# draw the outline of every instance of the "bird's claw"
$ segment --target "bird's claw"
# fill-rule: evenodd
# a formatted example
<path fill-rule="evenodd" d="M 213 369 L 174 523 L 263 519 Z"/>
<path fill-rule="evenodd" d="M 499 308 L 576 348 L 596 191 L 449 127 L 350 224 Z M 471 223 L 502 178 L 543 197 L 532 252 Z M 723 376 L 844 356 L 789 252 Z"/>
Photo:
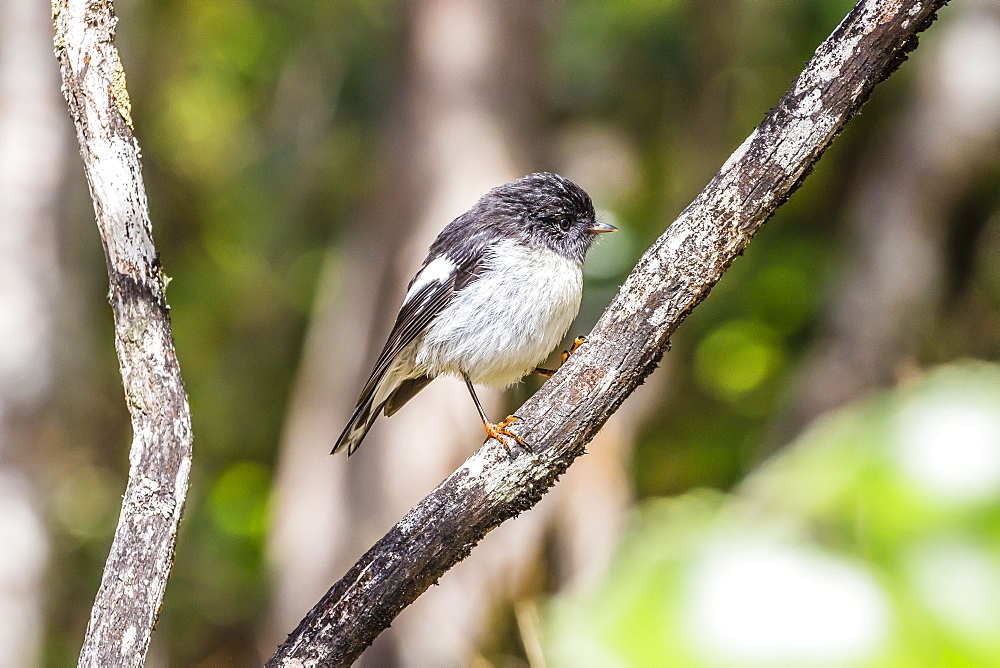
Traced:
<path fill-rule="evenodd" d="M 577 336 L 569 350 L 563 351 L 561 358 L 561 362 L 565 363 L 573 353 L 575 353 L 577 349 L 587 341 L 586 336 Z"/>
<path fill-rule="evenodd" d="M 512 454 L 510 447 L 503 437 L 508 437 L 512 439 L 528 452 L 533 452 L 532 448 L 521 438 L 509 430 L 509 426 L 514 422 L 520 420 L 518 416 L 512 415 L 499 423 L 484 423 L 484 428 L 488 436 L 497 440 L 505 447 L 509 456 Z"/>
<path fill-rule="evenodd" d="M 588 340 L 583 336 L 577 336 L 569 350 L 564 350 L 561 354 L 561 360 L 560 365 L 565 363 L 576 350 Z M 549 378 L 555 373 L 555 370 L 536 367 L 533 371 L 533 373 Z"/>

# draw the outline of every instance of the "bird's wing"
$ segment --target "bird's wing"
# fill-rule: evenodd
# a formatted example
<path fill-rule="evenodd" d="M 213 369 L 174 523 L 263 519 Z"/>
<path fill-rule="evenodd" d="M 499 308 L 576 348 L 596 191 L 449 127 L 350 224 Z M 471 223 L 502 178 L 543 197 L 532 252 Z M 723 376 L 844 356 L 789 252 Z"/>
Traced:
<path fill-rule="evenodd" d="M 387 378 L 388 373 L 400 352 L 419 337 L 434 318 L 444 310 L 456 294 L 476 276 L 482 267 L 482 251 L 467 247 L 455 260 L 443 255 L 428 259 L 409 285 L 405 299 L 384 347 L 377 360 L 368 381 L 359 396 L 355 411 L 334 447 L 334 453 L 348 445 L 349 453 L 355 450 L 377 416 L 382 404 L 391 397 L 395 388 L 381 388 L 383 382 L 404 382 L 407 378 Z M 429 381 L 411 389 L 406 399 L 393 404 L 393 413 Z"/>
<path fill-rule="evenodd" d="M 402 306 L 386 343 L 362 392 L 352 415 L 334 447 L 333 453 L 346 447 L 349 454 L 356 450 L 384 404 L 394 411 L 420 390 L 427 383 L 408 383 L 410 370 L 394 370 L 394 364 L 403 350 L 419 338 L 428 326 L 448 305 L 455 295 L 479 275 L 485 269 L 484 254 L 496 235 L 479 221 L 475 207 L 452 221 L 435 239 L 420 270 L 411 281 Z M 393 398 L 394 392 L 403 387 L 400 397 Z"/>
<path fill-rule="evenodd" d="M 389 372 L 400 352 L 417 338 L 435 316 L 443 310 L 453 296 L 455 280 L 454 271 L 443 271 L 448 267 L 437 267 L 440 271 L 429 278 L 425 277 L 422 283 L 417 282 L 427 270 L 426 265 L 415 278 L 388 338 L 377 360 L 368 381 L 359 396 L 355 410 L 333 448 L 332 454 L 346 447 L 350 456 L 356 450 L 379 414 L 383 403 L 391 397 L 397 385 L 406 380 L 405 375 Z M 390 386 L 383 387 L 388 382 Z"/>
<path fill-rule="evenodd" d="M 376 363 L 371 376 L 359 398 L 358 405 L 362 404 L 366 398 L 372 394 L 398 354 L 424 331 L 432 320 L 450 303 L 455 294 L 475 278 L 483 268 L 483 252 L 477 248 L 467 248 L 454 259 L 443 254 L 428 260 L 411 281 L 403 304 L 385 345 Z"/>
<path fill-rule="evenodd" d="M 456 273 L 452 270 L 433 276 L 421 285 L 415 282 L 428 270 L 426 266 L 415 278 L 413 282 L 384 347 L 376 362 L 370 378 L 359 398 L 358 404 L 363 403 L 367 397 L 371 395 L 398 354 L 424 331 L 433 318 L 443 310 L 454 296 Z"/>

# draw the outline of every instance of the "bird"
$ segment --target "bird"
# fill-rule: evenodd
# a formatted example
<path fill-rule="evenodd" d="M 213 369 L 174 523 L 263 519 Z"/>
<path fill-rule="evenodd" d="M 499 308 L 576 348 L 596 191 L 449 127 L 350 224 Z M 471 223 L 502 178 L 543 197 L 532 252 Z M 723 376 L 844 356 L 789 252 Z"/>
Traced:
<path fill-rule="evenodd" d="M 614 226 L 598 221 L 591 198 L 580 186 L 557 174 L 542 171 L 494 188 L 439 232 L 419 270 L 410 282 L 397 318 L 352 414 L 330 454 L 346 449 L 349 456 L 355 452 L 381 412 L 390 417 L 437 376 L 446 375 L 463 379 L 474 401 L 487 436 L 495 438 L 511 453 L 506 436 L 530 451 L 530 446 L 509 429 L 516 415 L 495 424 L 488 419 L 474 388 L 477 384 L 504 390 L 534 371 L 550 376 L 552 372 L 537 367 L 565 336 L 581 305 L 583 282 L 582 269 L 586 254 L 600 234 L 618 230 Z"/>

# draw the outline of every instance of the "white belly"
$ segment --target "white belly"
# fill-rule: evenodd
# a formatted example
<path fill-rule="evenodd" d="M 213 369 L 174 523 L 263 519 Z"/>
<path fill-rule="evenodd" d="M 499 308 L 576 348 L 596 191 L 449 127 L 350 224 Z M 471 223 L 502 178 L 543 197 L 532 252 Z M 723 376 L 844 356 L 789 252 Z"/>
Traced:
<path fill-rule="evenodd" d="M 544 360 L 563 338 L 579 310 L 582 294 L 582 272 L 579 263 L 548 250 L 530 249 L 505 241 L 502 248 L 487 257 L 487 268 L 478 279 L 457 294 L 452 302 L 431 324 L 418 345 L 415 365 L 420 372 L 433 376 L 446 373 L 455 375 L 468 374 L 473 383 L 503 388 L 517 382 Z"/>

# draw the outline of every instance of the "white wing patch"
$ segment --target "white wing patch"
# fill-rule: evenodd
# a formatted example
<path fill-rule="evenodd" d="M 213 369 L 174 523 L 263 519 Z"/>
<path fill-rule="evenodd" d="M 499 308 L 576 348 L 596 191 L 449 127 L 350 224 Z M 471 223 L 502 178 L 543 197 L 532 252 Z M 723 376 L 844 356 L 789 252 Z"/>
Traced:
<path fill-rule="evenodd" d="M 455 271 L 456 267 L 454 263 L 443 255 L 436 258 L 425 266 L 414 278 L 408 290 L 403 302 L 404 305 L 408 303 L 416 293 L 420 291 L 423 287 L 433 282 L 444 283 Z"/>

